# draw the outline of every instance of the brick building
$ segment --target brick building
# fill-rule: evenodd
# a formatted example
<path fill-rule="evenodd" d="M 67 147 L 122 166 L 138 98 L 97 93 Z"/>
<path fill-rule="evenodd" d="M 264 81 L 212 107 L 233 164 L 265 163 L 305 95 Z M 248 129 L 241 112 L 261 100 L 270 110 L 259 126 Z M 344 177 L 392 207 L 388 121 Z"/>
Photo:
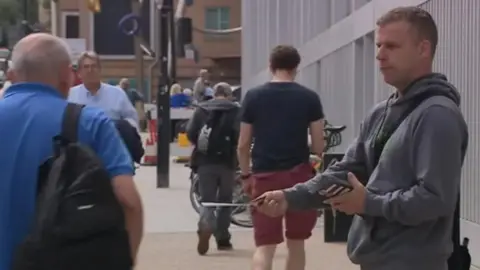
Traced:
<path fill-rule="evenodd" d="M 51 22 L 51 29 L 54 34 L 69 39 L 80 39 L 75 42 L 84 43 L 86 49 L 95 51 L 102 56 L 103 74 L 105 81 L 113 82 L 123 77 L 131 78 L 132 85 L 137 85 L 135 78 L 135 59 L 133 38 L 124 35 L 118 28 L 118 22 L 123 16 L 132 12 L 132 5 L 130 0 L 101 0 L 102 10 L 99 14 L 92 14 L 87 8 L 86 1 L 72 0 L 61 0 L 56 3 L 52 2 L 48 10 L 44 10 L 49 5 L 41 4 L 40 20 Z M 198 61 L 191 59 L 179 59 L 177 63 L 177 80 L 185 87 L 191 87 L 200 68 L 207 68 L 212 74 L 212 81 L 225 81 L 239 85 L 240 72 L 241 32 L 227 35 L 217 35 L 205 34 L 199 31 L 194 31 L 194 44 L 198 52 Z M 192 17 L 194 28 L 219 30 L 237 27 L 241 25 L 241 1 L 237 0 L 198 0 L 186 11 L 186 16 Z M 154 0 L 143 0 L 142 9 L 142 36 L 154 49 L 156 40 L 156 34 L 153 26 Z M 145 56 L 144 67 L 144 87 L 143 92 L 148 96 L 154 96 L 158 81 L 158 68 L 152 71 L 151 67 L 154 60 Z"/>

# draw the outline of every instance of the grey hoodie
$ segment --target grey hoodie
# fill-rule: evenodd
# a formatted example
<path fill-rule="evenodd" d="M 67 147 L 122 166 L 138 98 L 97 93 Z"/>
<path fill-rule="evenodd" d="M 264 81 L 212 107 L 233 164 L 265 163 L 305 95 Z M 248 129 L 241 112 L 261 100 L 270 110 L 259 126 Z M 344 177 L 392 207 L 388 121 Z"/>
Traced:
<path fill-rule="evenodd" d="M 460 186 L 461 170 L 468 142 L 468 134 L 467 127 L 459 107 L 460 99 L 458 92 L 447 80 L 445 76 L 440 74 L 431 74 L 412 83 L 404 96 L 392 95 L 390 99 L 377 105 L 364 120 L 359 135 L 346 152 L 344 159 L 309 181 L 284 191 L 290 208 L 303 209 L 322 206 L 323 199 L 317 192 L 329 185 L 328 182 L 337 178 L 346 180 L 347 171 L 354 173 L 358 179 L 366 184 L 367 194 L 364 214 L 355 216 L 349 232 L 347 249 L 349 257 L 353 263 L 360 264 L 364 270 L 442 270 L 447 268 L 447 260 L 453 249 L 451 237 L 454 211 Z M 419 105 L 403 122 L 387 142 L 376 167 L 373 147 L 375 138 L 382 125 L 398 119 L 415 97 L 428 91 L 443 93 L 444 96 L 431 97 Z"/>
<path fill-rule="evenodd" d="M 240 125 L 239 117 L 240 113 L 240 108 L 238 103 L 225 99 L 212 99 L 199 104 L 192 117 L 189 121 L 187 125 L 186 131 L 188 139 L 194 144 L 197 142 L 200 130 L 205 123 L 208 116 L 208 112 L 216 110 L 228 111 L 229 113 L 237 115 L 237 121 L 231 123 L 234 133 L 234 137 L 232 141 L 235 145 L 232 145 L 233 149 L 233 153 L 235 153 L 236 145 L 237 140 L 238 142 L 238 137 Z M 192 166 L 199 166 L 205 164 L 225 164 L 235 166 L 236 164 L 236 155 L 232 156 L 232 160 L 213 160 L 194 150 L 192 157 Z"/>

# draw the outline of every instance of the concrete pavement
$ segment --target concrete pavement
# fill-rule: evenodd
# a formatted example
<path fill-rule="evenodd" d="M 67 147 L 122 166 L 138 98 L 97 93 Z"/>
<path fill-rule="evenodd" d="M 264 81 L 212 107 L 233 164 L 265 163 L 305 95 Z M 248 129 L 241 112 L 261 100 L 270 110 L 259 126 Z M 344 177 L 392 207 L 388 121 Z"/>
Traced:
<path fill-rule="evenodd" d="M 142 167 L 137 171 L 136 180 L 137 186 L 141 194 L 145 210 L 145 236 L 141 248 L 137 268 L 139 270 L 188 270 L 192 269 L 203 270 L 221 269 L 242 270 L 250 269 L 250 264 L 253 248 L 252 233 L 250 229 L 232 228 L 232 238 L 235 250 L 230 252 L 217 252 L 214 246 L 207 256 L 198 256 L 196 252 L 196 232 L 197 215 L 191 207 L 189 199 L 189 183 L 188 178 L 189 170 L 182 165 L 172 163 L 170 171 L 170 189 L 157 189 L 155 184 L 156 178 L 156 167 Z M 324 244 L 322 230 L 316 229 L 311 239 L 307 244 L 307 269 L 328 270 L 348 270 L 359 269 L 349 262 L 345 253 L 345 246 L 341 244 Z M 275 269 L 282 269 L 286 256 L 286 251 L 283 244 L 279 249 L 275 261 Z"/>

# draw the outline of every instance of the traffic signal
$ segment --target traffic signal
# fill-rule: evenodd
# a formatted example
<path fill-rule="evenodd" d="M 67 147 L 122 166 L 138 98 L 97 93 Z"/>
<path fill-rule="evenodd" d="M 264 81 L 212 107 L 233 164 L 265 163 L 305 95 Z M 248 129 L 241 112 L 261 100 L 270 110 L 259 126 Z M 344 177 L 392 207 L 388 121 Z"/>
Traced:
<path fill-rule="evenodd" d="M 99 13 L 101 10 L 101 6 L 100 1 L 102 0 L 87 0 L 87 6 L 90 11 L 94 13 Z"/>
<path fill-rule="evenodd" d="M 192 19 L 187 17 L 182 17 L 177 19 L 176 28 L 177 37 L 176 48 L 177 57 L 182 58 L 186 57 L 186 45 L 191 45 L 193 41 L 192 32 L 193 27 L 192 26 Z"/>

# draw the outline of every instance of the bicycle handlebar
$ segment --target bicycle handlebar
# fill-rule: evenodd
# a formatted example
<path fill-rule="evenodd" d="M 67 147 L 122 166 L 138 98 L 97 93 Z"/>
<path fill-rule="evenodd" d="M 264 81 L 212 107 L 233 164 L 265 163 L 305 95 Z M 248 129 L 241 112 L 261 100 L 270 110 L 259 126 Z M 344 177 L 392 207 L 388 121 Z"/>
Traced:
<path fill-rule="evenodd" d="M 337 133 L 339 133 L 345 130 L 346 129 L 346 125 L 341 125 L 343 126 L 325 126 L 324 130 L 328 132 Z"/>

